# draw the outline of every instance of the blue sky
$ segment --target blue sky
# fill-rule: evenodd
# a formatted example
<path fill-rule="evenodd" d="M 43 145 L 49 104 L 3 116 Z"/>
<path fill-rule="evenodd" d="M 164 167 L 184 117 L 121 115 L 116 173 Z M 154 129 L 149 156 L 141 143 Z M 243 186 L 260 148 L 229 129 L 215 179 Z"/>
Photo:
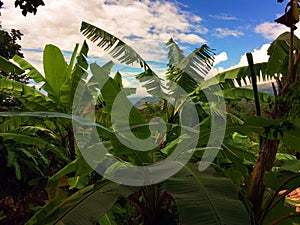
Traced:
<path fill-rule="evenodd" d="M 13 28 L 21 30 L 24 34 L 21 44 L 26 59 L 34 65 L 42 70 L 42 50 L 46 44 L 54 44 L 64 51 L 67 60 L 70 56 L 70 53 L 74 47 L 75 43 L 81 43 L 85 39 L 79 32 L 81 21 L 86 21 L 117 36 L 136 49 L 144 59 L 154 61 L 165 61 L 166 57 L 165 44 L 172 36 L 187 53 L 204 44 L 216 50 L 216 64 L 212 74 L 225 70 L 234 66 L 245 65 L 245 52 L 253 52 L 255 62 L 267 61 L 266 51 L 270 43 L 281 33 L 288 30 L 284 26 L 274 23 L 275 18 L 284 13 L 286 1 L 279 3 L 275 0 L 239 0 L 216 0 L 212 1 L 204 0 L 178 0 L 174 1 L 162 0 L 92 0 L 85 1 L 79 0 L 44 0 L 45 6 L 38 9 L 37 15 L 30 15 L 23 17 L 19 9 L 15 9 L 11 0 L 4 0 L 4 8 L 1 18 L 3 28 L 8 29 Z M 92 59 L 97 59 L 105 54 L 98 49 L 93 43 L 89 42 Z M 296 32 L 300 33 L 299 28 Z"/>
<path fill-rule="evenodd" d="M 259 49 L 263 44 L 271 42 L 270 40 L 265 38 L 261 33 L 256 33 L 255 28 L 259 25 L 265 22 L 273 22 L 277 15 L 283 14 L 285 5 L 284 3 L 279 3 L 275 0 L 253 0 L 251 1 L 247 0 L 235 1 L 237 0 L 201 1 L 202 0 L 184 1 L 179 1 L 185 5 L 180 7 L 186 8 L 193 13 L 199 15 L 203 18 L 203 24 L 209 29 L 209 33 L 201 35 L 208 41 L 208 45 L 217 50 L 217 52 L 226 51 L 228 55 L 229 60 L 220 64 L 225 67 L 232 66 L 238 63 L 242 54 L 246 52 L 250 52 L 254 49 Z M 237 32 L 236 36 L 230 35 L 222 37 L 215 32 L 219 28 L 226 29 Z"/>

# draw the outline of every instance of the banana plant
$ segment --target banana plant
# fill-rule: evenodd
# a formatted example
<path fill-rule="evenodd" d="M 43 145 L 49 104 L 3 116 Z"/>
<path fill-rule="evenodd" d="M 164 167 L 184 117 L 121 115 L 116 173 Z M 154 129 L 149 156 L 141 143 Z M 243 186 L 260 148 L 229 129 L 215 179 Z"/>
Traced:
<path fill-rule="evenodd" d="M 284 207 L 284 196 L 293 190 L 289 189 L 285 194 L 278 194 L 281 189 L 270 189 L 269 182 L 265 183 L 264 178 L 264 174 L 271 170 L 274 165 L 278 149 L 279 141 L 299 153 L 299 138 L 294 134 L 299 133 L 298 117 L 299 105 L 296 97 L 296 93 L 299 88 L 298 75 L 299 77 L 299 39 L 290 32 L 287 32 L 280 35 L 270 46 L 268 50 L 269 58 L 268 62 L 255 64 L 253 66 L 252 74 L 264 80 L 275 80 L 276 84 L 272 83 L 274 97 L 267 97 L 272 101 L 263 101 L 262 97 L 259 98 L 260 103 L 267 102 L 270 106 L 270 110 L 265 114 L 270 121 L 280 121 L 280 124 L 269 127 L 261 123 L 265 128 L 267 132 L 271 129 L 277 134 L 272 138 L 269 136 L 260 137 L 260 150 L 257 161 L 254 166 L 251 176 L 250 182 L 246 189 L 245 197 L 246 201 L 250 201 L 250 208 L 255 214 L 257 224 L 276 224 L 282 222 L 291 223 L 287 220 L 300 216 Z M 241 98 L 249 98 L 240 92 L 243 88 L 236 89 L 234 79 L 240 86 L 242 80 L 246 83 L 249 79 L 253 86 L 256 86 L 255 78 L 251 77 L 251 66 L 237 68 L 221 73 L 216 76 L 217 80 L 224 84 L 225 96 L 229 90 L 230 95 L 239 92 L 239 94 L 232 97 Z M 274 209 L 285 211 L 285 215 L 281 214 L 272 213 L 269 206 Z M 254 99 L 255 93 L 254 89 L 246 91 L 250 94 L 252 91 L 252 99 Z M 290 50 L 293 47 L 293 53 L 292 58 Z M 293 62 L 292 69 L 290 64 L 291 60 Z M 291 180 L 296 179 L 296 174 Z M 284 181 L 281 185 L 285 185 Z"/>
<path fill-rule="evenodd" d="M 67 64 L 59 48 L 53 45 L 47 45 L 44 50 L 43 64 L 45 75 L 42 74 L 23 58 L 16 56 L 13 59 L 15 63 L 7 61 L 3 64 L 3 69 L 9 71 L 14 71 L 21 74 L 25 71 L 35 85 L 41 85 L 40 89 L 36 89 L 33 85 L 24 84 L 1 76 L 0 81 L 1 92 L 13 96 L 23 103 L 23 112 L 0 112 L 1 116 L 0 133 L 1 138 L 7 146 L 7 152 L 1 152 L 2 158 L 7 159 L 4 163 L 9 167 L 13 167 L 15 171 L 15 176 L 17 180 L 23 179 L 31 185 L 41 185 L 45 189 L 45 180 L 77 157 L 77 151 L 74 141 L 71 118 L 72 104 L 73 97 L 77 86 L 88 65 L 86 59 L 88 47 L 85 41 L 80 51 L 78 52 L 79 45 L 76 45 L 69 64 Z M 31 168 L 34 173 L 34 177 L 26 175 L 27 168 Z M 61 117 L 59 113 L 63 113 L 70 116 Z M 57 185 L 52 185 L 49 190 L 57 188 Z M 53 113 L 52 117 L 44 112 Z M 39 116 L 35 116 L 34 113 L 39 113 Z M 12 144 L 17 147 L 11 148 Z"/>
<path fill-rule="evenodd" d="M 49 179 L 49 184 L 58 182 L 66 177 L 74 178 L 73 188 L 82 189 L 69 197 L 54 194 L 50 201 L 26 224 L 48 224 L 65 223 L 88 224 L 116 224 L 118 215 L 117 206 L 121 204 L 131 208 L 136 219 L 130 222 L 149 224 L 256 224 L 271 220 L 268 213 L 276 208 L 277 203 L 281 203 L 282 198 L 271 198 L 261 220 L 252 212 L 251 206 L 245 197 L 245 193 L 241 189 L 243 179 L 248 188 L 250 181 L 250 173 L 246 163 L 254 163 L 255 156 L 251 151 L 243 152 L 241 148 L 231 146 L 242 137 L 230 139 L 237 132 L 247 135 L 253 132 L 265 137 L 276 139 L 283 129 L 287 133 L 288 124 L 281 124 L 281 121 L 272 121 L 259 117 L 250 118 L 246 121 L 236 120 L 231 123 L 227 124 L 225 141 L 221 147 L 224 156 L 218 156 L 215 162 L 227 160 L 227 165 L 236 166 L 241 174 L 237 176 L 237 170 L 222 169 L 214 164 L 205 171 L 200 173 L 197 167 L 210 135 L 214 135 L 209 125 L 209 121 L 212 116 L 208 109 L 204 90 L 217 85 L 215 80 L 204 80 L 205 75 L 211 67 L 213 60 L 212 51 L 206 46 L 202 46 L 186 57 L 172 38 L 171 39 L 167 44 L 169 51 L 169 73 L 168 78 L 171 83 L 166 86 L 174 91 L 171 81 L 179 85 L 192 97 L 194 102 L 202 102 L 197 107 L 201 130 L 200 136 L 192 162 L 182 166 L 182 170 L 175 175 L 159 184 L 141 187 L 130 187 L 114 183 L 100 176 L 91 185 L 91 181 L 81 183 L 80 179 L 91 173 L 92 169 L 85 161 L 84 155 L 80 155 Z M 27 92 L 29 97 L 38 96 L 36 103 L 39 110 L 48 112 L 32 114 L 40 117 L 57 118 L 66 124 L 71 119 L 82 124 L 97 127 L 97 135 L 105 145 L 108 155 L 112 155 L 122 162 L 132 165 L 148 165 L 169 157 L 179 141 L 180 136 L 178 132 L 177 113 L 182 105 L 167 110 L 167 132 L 172 133 L 171 138 L 166 138 L 163 145 L 145 152 L 134 151 L 118 140 L 116 130 L 111 128 L 115 125 L 96 117 L 105 114 L 110 118 L 113 111 L 114 103 L 120 97 L 122 105 L 131 109 L 129 116 L 130 124 L 130 129 L 124 131 L 125 137 L 130 131 L 140 138 L 147 138 L 151 133 L 141 114 L 125 96 L 132 92 L 123 87 L 119 72 L 113 78 L 109 77 L 112 62 L 101 66 L 94 63 L 90 65 L 91 77 L 88 81 L 84 74 L 87 64 L 84 58 L 81 54 L 77 60 L 78 66 L 71 69 L 67 68 L 61 63 L 57 68 L 66 73 L 60 78 L 55 77 L 55 81 L 47 82 L 51 76 L 43 76 L 27 63 L 19 61 L 20 68 L 29 70 L 32 78 L 37 82 L 46 82 L 42 87 L 47 95 L 23 86 L 7 85 L 5 91 L 13 93 L 22 99 L 20 92 Z M 159 77 L 153 72 L 148 64 L 130 47 L 114 36 L 92 25 L 83 22 L 81 31 L 89 38 L 122 63 L 129 64 L 137 61 L 145 71 L 136 78 L 146 83 L 148 92 L 164 98 L 163 86 Z M 246 97 L 252 99 L 250 92 L 241 88 L 232 94 L 227 88 L 234 88 L 232 79 L 242 79 L 246 76 L 242 69 L 217 76 L 222 85 L 223 90 L 228 92 L 225 96 L 232 98 Z M 76 101 L 80 113 L 85 115 L 96 122 L 85 120 L 73 114 L 72 108 L 78 90 L 96 93 L 94 99 L 92 94 L 88 94 L 89 101 Z M 52 61 L 47 64 L 44 72 L 49 74 L 57 58 L 62 63 L 62 56 L 55 47 L 49 46 L 45 58 L 53 56 Z M 107 169 L 105 176 L 109 177 L 110 173 L 114 176 L 118 165 L 111 164 Z M 289 187 L 287 181 L 282 185 L 273 189 L 277 194 L 280 190 Z M 23 99 L 24 105 L 33 110 L 35 106 L 30 101 Z M 260 94 L 260 101 L 269 101 L 269 95 Z M 284 134 L 283 138 L 293 139 L 295 133 L 291 132 L 290 136 Z M 213 89 L 216 96 L 222 96 L 220 90 Z M 118 122 L 124 122 L 127 118 L 120 116 Z M 178 216 L 174 213 L 175 205 L 178 209 Z M 266 65 L 260 65 L 259 70 L 264 69 Z M 108 203 L 99 206 L 100 201 Z M 62 74 L 54 71 L 55 76 Z M 160 137 L 161 133 L 157 133 L 155 137 Z M 105 167 L 105 159 L 101 162 Z M 286 178 L 294 180 L 293 176 Z M 49 111 L 47 105 L 52 107 Z M 61 84 L 59 89 L 56 84 Z M 71 62 L 75 60 L 73 56 Z"/>
<path fill-rule="evenodd" d="M 86 43 L 85 42 L 78 56 L 76 57 L 79 45 L 76 45 L 69 64 L 67 64 L 60 50 L 55 46 L 51 45 L 47 45 L 44 50 L 43 63 L 45 74 L 43 75 L 29 63 L 19 56 L 16 56 L 12 59 L 18 64 L 20 69 L 24 71 L 28 71 L 28 75 L 36 84 L 42 84 L 40 90 L 35 89 L 34 87 L 11 80 L 1 76 L 0 83 L 2 92 L 12 95 L 20 100 L 24 106 L 25 111 L 42 111 L 59 112 L 69 114 L 71 114 L 72 108 L 72 101 L 75 90 L 82 75 L 85 71 L 84 68 L 87 68 L 87 63 L 85 57 L 88 50 Z M 75 159 L 75 147 L 72 138 L 72 130 L 71 123 L 62 119 L 56 119 L 52 120 L 46 120 L 39 126 L 37 126 L 36 130 L 40 127 L 45 127 L 44 133 L 48 133 L 49 137 L 53 137 L 61 146 L 67 149 L 66 153 L 71 159 Z M 17 120 L 13 117 L 11 121 L 16 130 L 24 124 L 24 120 Z M 33 118 L 27 117 L 27 121 L 32 125 L 30 122 Z M 9 120 L 5 121 L 6 126 L 9 126 Z M 75 64 L 75 57 L 77 61 Z"/>
<path fill-rule="evenodd" d="M 44 57 L 43 62 L 45 74 L 41 73 L 28 62 L 22 58 L 17 56 L 13 57 L 14 63 L 2 60 L 1 70 L 21 74 L 27 73 L 31 80 L 29 85 L 15 81 L 2 76 L 0 78 L 0 84 L 1 94 L 9 95 L 18 99 L 22 104 L 22 112 L 1 112 L 0 136 L 2 143 L 7 147 L 1 150 L 2 167 L 8 172 L 3 175 L 3 181 L 7 180 L 6 185 L 1 185 L 1 190 L 5 190 L 7 196 L 14 192 L 16 185 L 22 185 L 23 190 L 19 197 L 14 197 L 16 201 L 20 197 L 26 199 L 22 201 L 25 204 L 30 201 L 30 196 L 37 188 L 41 188 L 42 192 L 46 193 L 45 187 L 48 176 L 52 176 L 55 172 L 74 159 L 77 155 L 73 137 L 72 125 L 71 118 L 54 117 L 44 116 L 35 117 L 32 113 L 45 111 L 55 113 L 71 113 L 72 99 L 78 81 L 79 81 L 87 66 L 87 62 L 85 58 L 88 50 L 86 43 L 84 43 L 81 50 L 78 55 L 78 49 L 79 45 L 76 45 L 69 64 L 67 64 L 60 50 L 55 45 L 46 45 L 44 52 Z M 35 85 L 41 85 L 40 89 L 35 88 L 32 83 Z M 14 171 L 14 175 L 7 173 L 12 170 Z M 40 199 L 38 205 L 44 199 Z"/>
<path fill-rule="evenodd" d="M 190 163 L 180 166 L 184 168 L 176 175 L 161 183 L 138 187 L 128 187 L 114 183 L 103 178 L 98 179 L 95 184 L 86 187 L 63 201 L 59 197 L 55 198 L 40 210 L 27 224 L 42 223 L 46 224 L 61 223 L 74 223 L 76 218 L 76 224 L 120 224 L 116 208 L 118 204 L 130 205 L 135 219 L 131 220 L 129 224 L 200 224 L 250 224 L 250 218 L 238 196 L 238 190 L 234 184 L 218 166 L 212 167 L 207 172 L 199 173 L 197 164 Z M 126 163 L 141 166 L 155 163 L 170 156 L 181 140 L 178 131 L 180 124 L 176 124 L 176 120 L 171 121 L 170 118 L 174 118 L 182 106 L 178 105 L 176 109 L 170 108 L 173 112 L 167 118 L 167 131 L 173 134 L 172 138 L 166 139 L 164 144 L 144 152 L 137 152 L 127 147 L 116 138 L 116 130 L 108 129 L 105 133 L 102 129 L 98 130 L 98 134 L 105 145 L 109 154 Z M 96 64 L 90 64 L 92 76 L 86 86 L 97 88 L 93 83 L 100 83 L 100 93 L 95 104 L 100 103 L 102 112 L 113 114 L 114 103 L 121 96 L 123 108 L 132 108 L 129 116 L 130 128 L 127 132 L 133 132 L 137 137 L 142 138 L 149 136 L 149 126 L 141 116 L 140 112 L 136 110 L 123 93 L 120 77 L 116 75 L 114 79 L 108 76 L 108 70 Z M 153 72 L 148 64 L 130 47 L 118 38 L 90 24 L 83 22 L 81 29 L 84 35 L 96 43 L 102 49 L 121 62 L 127 64 L 138 62 L 145 71 L 136 77 L 141 81 L 146 82 L 145 86 L 149 93 L 155 94 L 160 97 L 164 97 L 163 87 L 159 77 Z M 192 85 L 196 87 L 210 68 L 213 61 L 212 52 L 207 46 L 203 46 L 186 57 L 181 54 L 178 45 L 172 39 L 168 42 L 169 52 L 170 79 L 191 94 L 192 88 L 185 88 Z M 82 155 L 50 178 L 50 181 L 55 181 L 70 173 L 76 173 L 79 177 L 83 174 L 77 171 L 83 164 Z M 199 146 L 205 145 L 209 138 L 210 131 L 208 113 L 200 118 L 207 118 L 200 123 L 204 130 L 201 134 Z M 115 172 L 119 164 L 110 164 L 103 176 L 107 177 L 111 174 L 117 176 Z M 186 86 L 182 81 L 189 78 L 187 73 L 193 73 Z M 96 207 L 100 201 L 106 202 L 105 207 Z M 123 116 L 120 110 L 119 122 L 128 119 Z M 190 143 L 185 146 L 186 150 L 191 150 Z M 85 105 L 77 111 L 82 112 L 86 109 Z M 176 216 L 175 204 L 178 208 L 179 216 Z M 224 197 L 228 200 L 226 204 L 220 199 Z M 160 137 L 162 133 L 155 133 L 156 137 Z M 99 127 L 100 126 L 92 122 L 92 125 Z M 238 211 L 238 214 L 233 214 L 232 211 Z M 232 129 L 237 129 L 237 126 L 232 126 Z M 178 76 L 174 71 L 179 71 Z M 227 194 L 223 195 L 225 189 Z M 172 91 L 173 86 L 169 85 Z M 113 122 L 110 126 L 114 126 Z"/>

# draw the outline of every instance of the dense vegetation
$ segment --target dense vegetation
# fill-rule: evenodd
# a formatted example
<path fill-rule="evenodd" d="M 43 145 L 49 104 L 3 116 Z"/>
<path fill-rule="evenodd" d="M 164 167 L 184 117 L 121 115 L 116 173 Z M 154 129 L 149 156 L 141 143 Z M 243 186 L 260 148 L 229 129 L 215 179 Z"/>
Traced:
<path fill-rule="evenodd" d="M 165 82 L 154 72 L 145 60 L 123 41 L 101 29 L 85 22 L 80 25 L 82 34 L 121 63 L 128 65 L 135 63 L 141 66 L 141 72 L 135 76 L 144 86 L 149 94 L 158 98 L 158 102 L 144 104 L 142 108 L 136 108 L 127 97 L 135 93 L 135 89 L 123 87 L 121 71 L 112 74 L 114 63 L 110 61 L 101 65 L 88 62 L 88 46 L 85 41 L 82 45 L 76 44 L 71 59 L 67 64 L 60 48 L 50 44 L 45 47 L 43 58 L 44 75 L 18 54 L 14 55 L 12 64 L 10 57 L 0 56 L 0 96 L 10 96 L 18 101 L 18 107 L 6 108 L 0 112 L 0 166 L 1 170 L 0 197 L 0 224 L 118 224 L 146 225 L 187 224 L 250 224 L 254 225 L 271 224 L 300 224 L 300 215 L 296 208 L 299 203 L 285 197 L 300 186 L 300 162 L 297 158 L 300 152 L 299 83 L 300 40 L 294 35 L 294 25 L 299 21 L 299 7 L 297 1 L 288 3 L 293 13 L 286 13 L 284 19 L 279 21 L 290 27 L 291 31 L 281 34 L 271 45 L 268 51 L 269 62 L 254 64 L 251 53 L 247 54 L 249 66 L 223 72 L 210 79 L 204 79 L 214 62 L 214 51 L 204 44 L 186 56 L 176 42 L 171 38 L 166 44 L 168 51 L 168 68 Z M 259 76 L 272 81 L 273 95 L 257 91 L 257 80 Z M 19 80 L 10 78 L 7 74 L 21 77 L 25 76 L 40 89 Z M 251 80 L 251 89 L 241 86 Z"/>

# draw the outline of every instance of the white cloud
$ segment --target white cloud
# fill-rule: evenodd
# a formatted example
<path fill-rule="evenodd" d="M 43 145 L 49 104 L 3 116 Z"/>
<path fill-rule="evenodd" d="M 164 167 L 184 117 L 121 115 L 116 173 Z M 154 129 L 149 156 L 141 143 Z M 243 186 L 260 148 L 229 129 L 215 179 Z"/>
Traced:
<path fill-rule="evenodd" d="M 206 43 L 206 40 L 202 38 L 195 34 L 187 34 L 181 33 L 177 35 L 176 38 L 177 39 L 181 42 L 191 44 L 197 44 L 202 43 L 200 44 Z"/>
<path fill-rule="evenodd" d="M 226 20 L 230 21 L 233 20 L 237 20 L 237 18 L 226 14 L 221 14 L 219 15 L 210 15 L 210 17 L 211 17 L 218 20 Z"/>
<path fill-rule="evenodd" d="M 256 63 L 267 62 L 269 58 L 268 54 L 267 56 L 267 51 L 270 45 L 271 44 L 263 44 L 259 49 L 255 49 L 251 52 L 252 54 L 254 63 Z M 247 66 L 248 64 L 247 58 L 245 54 L 240 57 L 240 60 L 238 64 L 230 68 L 228 69 L 230 69 L 243 66 Z"/>
<path fill-rule="evenodd" d="M 37 48 L 41 49 L 48 43 L 54 44 L 65 50 L 72 50 L 76 42 L 81 43 L 84 38 L 79 32 L 81 21 L 86 21 L 95 25 L 121 38 L 132 35 L 139 36 L 147 40 L 157 40 L 165 42 L 172 36 L 181 35 L 180 41 L 189 43 L 193 43 L 202 39 L 196 34 L 190 35 L 191 31 L 196 31 L 208 32 L 200 23 L 202 18 L 185 11 L 180 10 L 175 3 L 164 1 L 155 1 L 145 0 L 141 1 L 125 0 L 91 0 L 87 1 L 75 0 L 45 0 L 45 7 L 39 7 L 36 15 L 29 15 L 23 17 L 19 9 L 15 9 L 12 1 L 5 2 L 6 9 L 2 11 L 2 26 L 5 28 L 12 28 L 19 29 L 25 34 L 20 44 L 25 48 Z"/>
<path fill-rule="evenodd" d="M 226 28 L 218 28 L 214 29 L 213 37 L 214 36 L 221 38 L 228 37 L 228 36 L 239 37 L 243 35 L 244 35 L 244 33 L 238 30 L 234 30 Z"/>
<path fill-rule="evenodd" d="M 224 68 L 222 67 L 216 67 L 216 65 L 224 61 L 227 61 L 228 60 L 228 56 L 226 52 L 221 52 L 221 53 L 215 56 L 214 65 L 214 67 L 210 70 L 208 74 L 205 78 L 206 79 L 208 79 L 219 73 L 223 72 L 224 70 Z"/>
<path fill-rule="evenodd" d="M 272 22 L 265 22 L 255 27 L 255 32 L 264 35 L 262 36 L 269 40 L 275 40 L 278 36 L 284 32 L 290 31 L 290 28 L 287 27 L 281 24 L 276 23 Z M 298 29 L 294 31 L 296 36 L 300 37 L 300 29 Z"/>
<path fill-rule="evenodd" d="M 270 45 L 271 44 L 265 44 L 261 46 L 262 47 L 258 49 L 254 49 L 251 53 L 252 53 L 254 63 L 256 63 L 267 62 L 269 58 L 268 54 L 267 56 L 267 51 Z M 244 55 L 241 56 L 240 61 L 236 67 L 243 66 L 247 66 L 248 64 L 247 58 L 245 53 Z"/>
<path fill-rule="evenodd" d="M 255 49 L 251 52 L 252 54 L 254 63 L 256 63 L 267 62 L 269 58 L 268 54 L 267 56 L 267 51 L 270 45 L 271 44 L 263 44 L 259 49 Z M 239 67 L 248 66 L 248 62 L 247 59 L 246 54 L 245 54 L 241 56 L 240 59 L 239 63 L 235 65 L 228 68 L 219 67 L 215 67 L 212 69 L 207 77 L 208 78 L 209 78 L 218 74 L 222 72 L 237 68 Z M 226 57 L 222 56 L 223 55 L 228 54 L 222 52 L 222 53 L 218 55 L 220 58 L 225 60 Z M 262 83 L 263 83 L 261 79 L 260 81 Z"/>
<path fill-rule="evenodd" d="M 255 32 L 263 35 L 266 39 L 273 40 L 275 39 L 282 33 L 289 30 L 288 28 L 283 25 L 275 23 L 267 22 L 265 22 L 255 27 Z"/>
<path fill-rule="evenodd" d="M 227 61 L 228 60 L 228 56 L 226 52 L 221 52 L 221 53 L 215 56 L 214 64 L 215 66 L 220 63 L 224 61 Z"/>

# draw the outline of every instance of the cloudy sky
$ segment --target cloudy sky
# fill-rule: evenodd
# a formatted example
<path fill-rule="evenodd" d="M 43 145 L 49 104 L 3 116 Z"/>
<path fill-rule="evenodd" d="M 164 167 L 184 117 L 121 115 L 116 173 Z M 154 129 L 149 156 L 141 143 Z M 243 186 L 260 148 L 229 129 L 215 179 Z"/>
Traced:
<path fill-rule="evenodd" d="M 50 43 L 62 48 L 67 58 L 76 43 L 82 43 L 84 37 L 79 33 L 81 21 L 86 21 L 117 36 L 133 47 L 147 60 L 164 62 L 166 58 L 165 44 L 171 36 L 177 41 L 187 54 L 204 43 L 215 50 L 216 58 L 214 73 L 238 65 L 245 65 L 246 61 L 245 52 L 254 52 L 254 62 L 267 61 L 266 51 L 270 42 L 276 38 L 280 33 L 286 31 L 285 27 L 272 22 L 283 13 L 287 1 L 278 4 L 276 0 L 239 0 L 216 0 L 212 1 L 204 0 L 107 0 L 44 0 L 45 6 L 39 7 L 36 15 L 22 16 L 20 8 L 14 9 L 13 0 L 4 0 L 4 8 L 0 17 L 3 29 L 18 28 L 24 35 L 21 42 L 25 58 L 35 66 L 40 67 L 42 58 L 42 51 L 45 45 Z M 90 56 L 99 56 L 104 55 L 90 42 L 91 49 Z"/>

